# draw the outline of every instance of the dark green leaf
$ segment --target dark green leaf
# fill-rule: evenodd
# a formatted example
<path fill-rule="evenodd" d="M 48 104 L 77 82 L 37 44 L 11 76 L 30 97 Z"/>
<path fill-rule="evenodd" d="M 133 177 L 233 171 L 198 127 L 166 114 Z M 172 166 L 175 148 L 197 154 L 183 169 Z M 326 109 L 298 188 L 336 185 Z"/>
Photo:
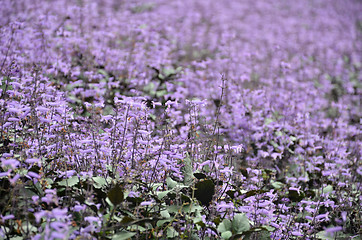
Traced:
<path fill-rule="evenodd" d="M 246 197 L 249 197 L 260 194 L 267 192 L 264 190 L 258 189 L 260 190 L 253 190 L 249 191 L 246 193 L 245 194 Z"/>
<path fill-rule="evenodd" d="M 210 203 L 215 192 L 215 186 L 212 180 L 203 180 L 205 181 L 200 181 L 194 185 L 196 189 L 194 195 L 196 199 L 200 201 L 202 205 L 208 206 Z"/>
<path fill-rule="evenodd" d="M 301 190 L 299 194 L 298 191 L 294 190 L 289 190 L 288 197 L 292 202 L 298 202 L 302 200 L 305 196 L 304 191 L 303 193 Z"/>
<path fill-rule="evenodd" d="M 109 191 L 107 197 L 108 195 L 109 200 L 111 201 L 113 205 L 117 205 L 121 203 L 124 199 L 124 195 L 123 190 L 119 185 L 117 185 Z"/>
<path fill-rule="evenodd" d="M 201 179 L 205 179 L 208 177 L 203 173 L 194 173 L 194 175 L 193 173 L 194 177 L 200 180 Z"/>
<path fill-rule="evenodd" d="M 127 224 L 134 221 L 134 219 L 128 216 L 127 216 L 123 217 L 123 218 L 121 222 L 123 224 Z"/>
<path fill-rule="evenodd" d="M 137 206 L 142 202 L 144 201 L 144 199 L 140 197 L 127 197 L 126 200 L 131 203 L 132 203 L 132 207 L 136 207 Z"/>
<path fill-rule="evenodd" d="M 235 195 L 236 191 L 234 190 L 229 190 L 225 193 L 229 196 L 230 196 L 230 198 L 234 199 L 235 197 Z"/>

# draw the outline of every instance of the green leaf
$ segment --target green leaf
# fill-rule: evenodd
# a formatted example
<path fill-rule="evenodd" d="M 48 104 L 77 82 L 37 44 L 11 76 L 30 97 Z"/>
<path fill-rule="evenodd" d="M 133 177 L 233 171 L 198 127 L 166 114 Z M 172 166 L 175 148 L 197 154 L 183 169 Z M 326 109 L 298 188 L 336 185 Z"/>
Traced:
<path fill-rule="evenodd" d="M 122 218 L 121 222 L 122 224 L 126 224 L 130 223 L 134 221 L 134 219 L 128 216 L 126 216 Z"/>
<path fill-rule="evenodd" d="M 249 197 L 260 194 L 267 192 L 267 191 L 259 189 L 260 190 L 252 190 L 245 193 L 245 196 L 248 197 Z"/>
<path fill-rule="evenodd" d="M 242 214 L 236 214 L 232 222 L 232 229 L 237 233 L 241 233 L 246 231 L 250 229 L 250 224 L 248 219 L 246 215 L 244 213 Z"/>
<path fill-rule="evenodd" d="M 292 142 L 296 142 L 297 138 L 295 136 L 291 136 L 289 137 Z"/>
<path fill-rule="evenodd" d="M 189 156 L 187 155 L 185 159 L 183 161 L 184 165 L 181 169 L 181 171 L 183 174 L 184 179 L 183 183 L 186 185 L 191 185 L 191 184 L 193 180 L 193 169 L 192 162 Z"/>
<path fill-rule="evenodd" d="M 157 221 L 156 226 L 159 227 L 163 226 L 165 223 L 168 223 L 172 220 L 168 219 L 164 219 L 166 220 L 161 220 Z"/>
<path fill-rule="evenodd" d="M 109 74 L 104 70 L 103 69 L 99 69 L 98 72 L 99 73 L 103 75 L 104 77 L 109 78 Z"/>
<path fill-rule="evenodd" d="M 273 181 L 272 179 L 271 184 L 274 189 L 282 189 L 284 186 L 284 184 L 278 181 Z"/>
<path fill-rule="evenodd" d="M 164 218 L 170 218 L 170 215 L 168 211 L 166 210 L 162 210 L 164 211 L 160 211 L 160 215 Z"/>
<path fill-rule="evenodd" d="M 329 185 L 325 187 L 324 187 L 322 192 L 325 193 L 331 193 L 333 190 L 333 186 Z"/>
<path fill-rule="evenodd" d="M 230 231 L 226 231 L 222 233 L 221 232 L 221 237 L 224 239 L 228 239 L 232 236 L 232 232 Z"/>
<path fill-rule="evenodd" d="M 32 188 L 28 189 L 30 188 L 26 186 L 25 187 L 21 189 L 20 194 L 24 196 L 29 198 L 33 196 L 36 196 L 37 194 L 35 192 L 30 189 Z"/>
<path fill-rule="evenodd" d="M 164 96 L 168 93 L 167 90 L 160 90 L 156 92 L 156 97 L 160 97 Z"/>
<path fill-rule="evenodd" d="M 178 183 L 169 177 L 166 178 L 166 183 L 169 189 L 173 189 L 177 184 Z"/>
<path fill-rule="evenodd" d="M 177 69 L 176 70 L 172 68 L 166 68 L 164 69 L 163 70 L 164 74 L 167 76 L 171 75 L 176 73 Z"/>
<path fill-rule="evenodd" d="M 118 184 L 116 186 L 109 191 L 107 195 L 109 199 L 113 205 L 117 205 L 121 203 L 124 199 L 124 195 L 123 190 Z"/>
<path fill-rule="evenodd" d="M 168 191 L 160 191 L 156 193 L 158 198 L 161 200 L 163 198 L 169 193 L 172 191 L 170 190 L 166 190 Z"/>
<path fill-rule="evenodd" d="M 262 228 L 255 228 L 248 231 L 244 234 L 243 233 L 244 237 L 243 240 L 251 240 L 255 239 L 262 240 L 270 240 L 270 232 Z"/>
<path fill-rule="evenodd" d="M 233 190 L 228 190 L 226 193 L 230 198 L 234 199 L 235 197 L 235 193 L 237 193 L 237 191 Z"/>
<path fill-rule="evenodd" d="M 135 235 L 137 234 L 133 232 L 132 232 L 123 231 L 123 232 L 116 234 L 112 237 L 112 240 L 126 240 L 131 238 Z"/>
<path fill-rule="evenodd" d="M 264 225 L 261 227 L 267 231 L 272 232 L 275 230 L 275 229 L 276 228 L 268 225 Z"/>
<path fill-rule="evenodd" d="M 188 196 L 184 194 L 183 195 L 182 193 L 181 198 L 182 203 L 191 203 L 191 198 Z"/>
<path fill-rule="evenodd" d="M 200 180 L 201 179 L 205 179 L 208 177 L 203 173 L 194 173 L 194 175 L 193 173 L 194 177 Z"/>
<path fill-rule="evenodd" d="M 195 187 L 196 189 L 194 193 L 195 198 L 200 201 L 203 205 L 208 206 L 210 203 L 215 192 L 215 186 L 212 180 L 203 180 L 205 181 L 200 181 L 195 184 Z"/>
<path fill-rule="evenodd" d="M 219 225 L 217 229 L 220 233 L 226 232 L 227 231 L 231 231 L 232 229 L 232 222 L 228 219 L 224 219 Z"/>
<path fill-rule="evenodd" d="M 66 186 L 71 187 L 77 184 L 78 182 L 79 184 L 79 178 L 76 176 L 74 176 L 68 179 L 65 179 L 58 183 L 61 186 Z"/>
<path fill-rule="evenodd" d="M 191 212 L 202 211 L 203 209 L 202 207 L 197 204 L 189 204 L 183 207 L 184 212 Z"/>
<path fill-rule="evenodd" d="M 154 91 L 155 87 L 155 84 L 152 82 L 148 83 L 150 84 L 145 85 L 143 91 L 147 92 L 151 92 Z"/>
<path fill-rule="evenodd" d="M 279 147 L 279 145 L 274 141 L 270 141 L 270 144 L 276 149 L 280 148 Z"/>
<path fill-rule="evenodd" d="M 176 205 L 171 205 L 166 207 L 169 213 L 176 213 L 182 208 L 180 206 Z"/>
<path fill-rule="evenodd" d="M 130 204 L 131 207 L 135 207 L 139 205 L 141 202 L 145 201 L 143 198 L 139 197 L 129 197 L 129 195 L 126 199 Z"/>
<path fill-rule="evenodd" d="M 300 202 L 305 196 L 304 192 L 302 191 L 301 190 L 298 194 L 298 191 L 294 190 L 289 190 L 288 197 L 292 202 Z"/>
<path fill-rule="evenodd" d="M 206 227 L 206 225 L 203 221 L 195 221 L 193 222 L 199 226 L 204 227 L 202 228 Z"/>
<path fill-rule="evenodd" d="M 94 177 L 92 178 L 94 182 L 93 186 L 96 188 L 101 188 L 107 184 L 105 178 L 103 177 Z"/>
<path fill-rule="evenodd" d="M 324 240 L 328 240 L 331 239 L 327 236 L 327 232 L 325 231 L 321 231 L 316 234 L 316 235 L 318 239 Z"/>
<path fill-rule="evenodd" d="M 264 121 L 264 125 L 268 125 L 274 121 L 270 118 L 266 118 Z"/>
<path fill-rule="evenodd" d="M 172 227 L 168 227 L 167 230 L 167 238 L 173 238 L 179 236 L 179 233 Z"/>
<path fill-rule="evenodd" d="M 20 236 L 15 236 L 10 238 L 12 240 L 23 240 L 24 238 Z"/>

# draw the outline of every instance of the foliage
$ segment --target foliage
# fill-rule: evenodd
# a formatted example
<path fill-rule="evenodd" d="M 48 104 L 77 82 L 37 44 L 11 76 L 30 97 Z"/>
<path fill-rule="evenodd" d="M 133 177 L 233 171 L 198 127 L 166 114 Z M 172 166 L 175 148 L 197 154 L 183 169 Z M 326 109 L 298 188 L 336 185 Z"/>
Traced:
<path fill-rule="evenodd" d="M 27 1 L 2 0 L 0 12 L 0 238 L 10 239 L 256 239 L 357 239 L 361 234 L 361 186 L 362 178 L 360 125 L 361 121 L 361 19 L 362 5 L 357 1 L 328 1 L 322 4 L 318 1 L 301 1 L 291 5 L 283 1 L 223 1 L 201 0 L 168 1 L 58 0 L 31 4 Z"/>

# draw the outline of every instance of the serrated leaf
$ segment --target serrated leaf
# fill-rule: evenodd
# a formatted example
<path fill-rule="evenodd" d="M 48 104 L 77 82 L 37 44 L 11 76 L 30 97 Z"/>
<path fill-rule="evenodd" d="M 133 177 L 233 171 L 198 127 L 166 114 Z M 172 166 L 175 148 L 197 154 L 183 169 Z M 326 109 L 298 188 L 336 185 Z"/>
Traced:
<path fill-rule="evenodd" d="M 109 191 L 107 195 L 109 199 L 113 205 L 117 205 L 121 203 L 124 199 L 124 195 L 123 190 L 119 185 L 117 185 Z"/>
<path fill-rule="evenodd" d="M 246 215 L 244 213 L 242 214 L 236 214 L 233 219 L 232 224 L 232 229 L 237 233 L 242 233 L 250 229 L 250 224 L 248 219 Z"/>

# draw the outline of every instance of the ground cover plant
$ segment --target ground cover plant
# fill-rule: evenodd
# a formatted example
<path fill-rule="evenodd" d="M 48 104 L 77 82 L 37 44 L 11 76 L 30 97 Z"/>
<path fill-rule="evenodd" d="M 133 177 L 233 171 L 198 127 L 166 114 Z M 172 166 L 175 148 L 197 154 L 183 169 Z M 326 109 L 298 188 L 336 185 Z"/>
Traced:
<path fill-rule="evenodd" d="M 0 0 L 0 236 L 4 239 L 294 239 L 361 239 L 361 201 L 362 163 L 361 158 L 362 2 L 357 0 L 334 1 L 330 0 L 270 1 L 238 0 L 133 0 L 128 1 L 106 0 Z"/>

